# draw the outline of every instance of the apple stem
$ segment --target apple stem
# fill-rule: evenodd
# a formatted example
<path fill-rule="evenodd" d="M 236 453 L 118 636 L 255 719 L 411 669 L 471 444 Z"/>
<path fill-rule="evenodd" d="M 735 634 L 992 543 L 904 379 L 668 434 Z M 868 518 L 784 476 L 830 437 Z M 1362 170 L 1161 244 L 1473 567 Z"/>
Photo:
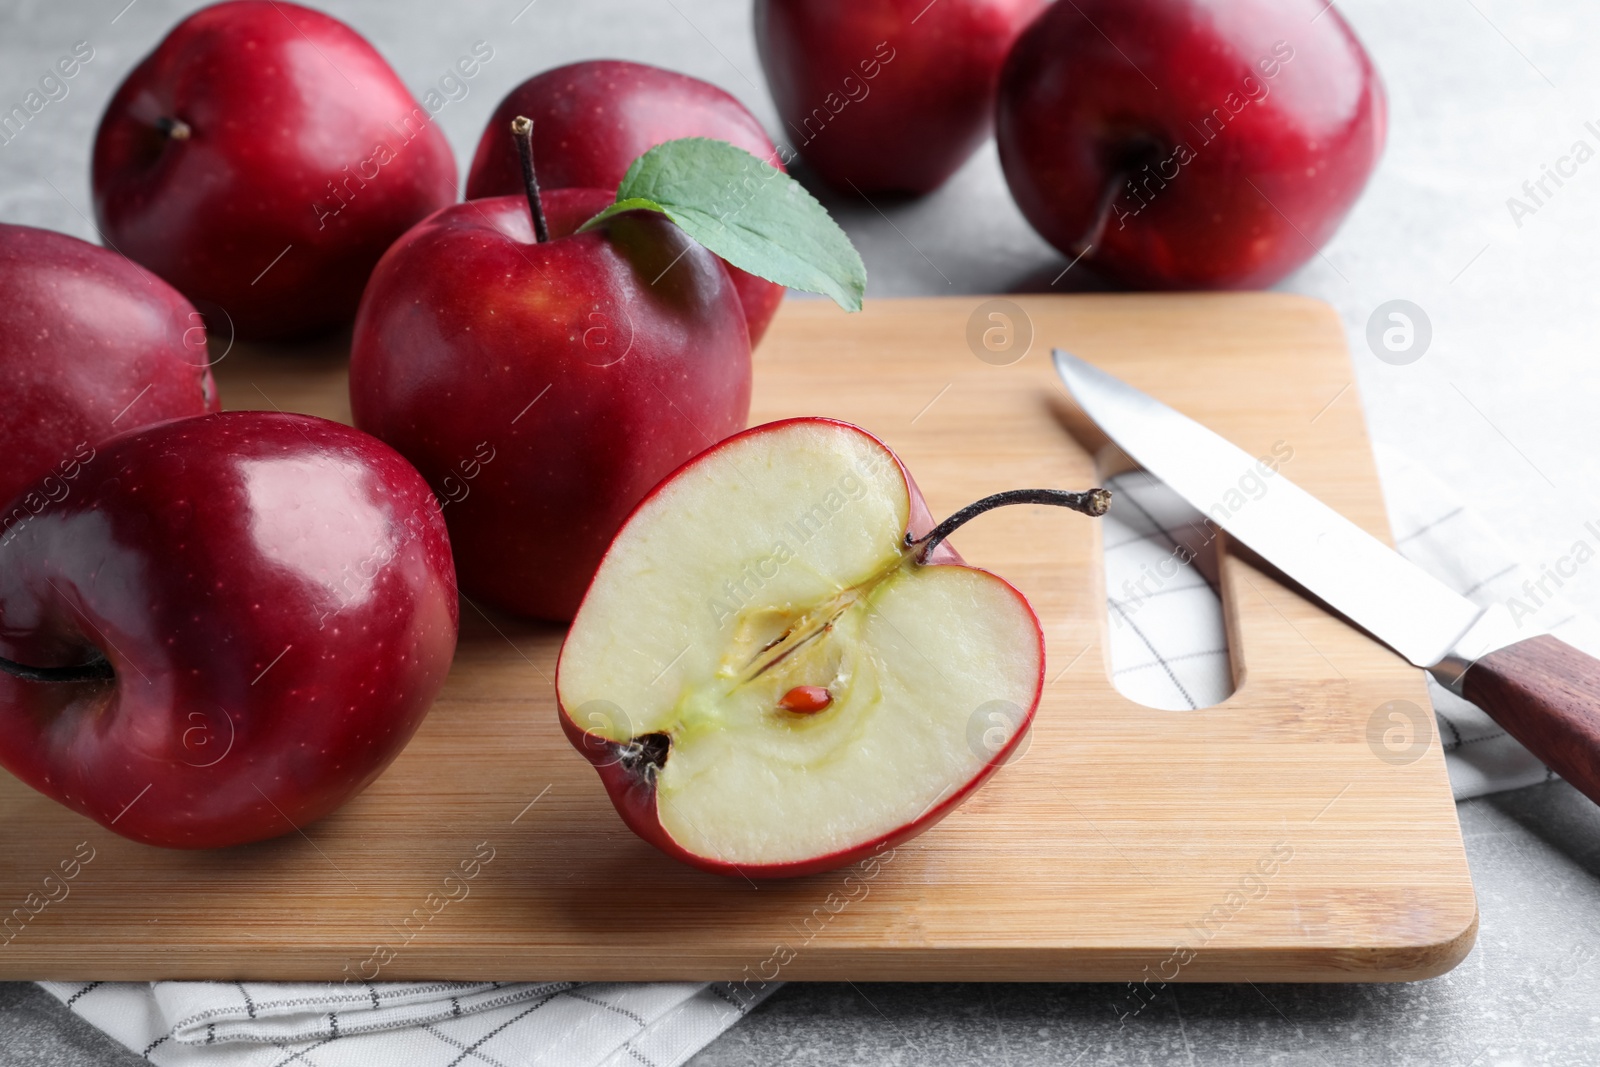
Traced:
<path fill-rule="evenodd" d="M 929 554 L 955 530 L 977 516 L 998 507 L 1019 504 L 1042 504 L 1065 507 L 1092 517 L 1104 515 L 1108 509 L 1112 494 L 1102 487 L 1081 492 L 1050 489 L 1021 489 L 997 493 L 970 504 L 950 516 L 918 540 L 907 539 L 907 547 L 915 550 L 916 563 L 925 563 Z"/>
<path fill-rule="evenodd" d="M 102 657 L 86 664 L 62 667 L 39 668 L 19 663 L 0 657 L 0 671 L 23 680 L 56 683 L 76 683 L 113 679 L 115 674 L 111 664 Z"/>
<path fill-rule="evenodd" d="M 155 127 L 172 140 L 181 141 L 188 140 L 192 134 L 192 129 L 187 123 L 180 119 L 164 116 L 155 121 Z"/>
<path fill-rule="evenodd" d="M 1078 258 L 1088 257 L 1093 249 L 1101 245 L 1117 197 L 1134 175 L 1155 165 L 1166 155 L 1167 150 L 1156 140 L 1140 137 L 1123 146 L 1115 161 L 1097 202 L 1093 221 L 1089 229 L 1071 249 Z M 1145 202 L 1141 199 L 1140 208 L 1129 213 L 1137 215 Z M 1124 224 L 1119 219 L 1119 229 Z"/>
<path fill-rule="evenodd" d="M 1085 258 L 1101 241 L 1108 223 L 1114 202 L 1128 176 L 1126 171 L 1120 170 L 1112 174 L 1101 194 L 1096 210 L 1094 221 L 1089 230 L 1073 247 L 1073 253 L 1079 258 Z"/>
<path fill-rule="evenodd" d="M 541 243 L 549 241 L 549 233 L 542 205 L 533 157 L 532 138 L 533 122 L 526 117 L 518 115 L 511 123 L 511 129 L 520 159 L 526 193 L 528 199 L 537 241 Z"/>

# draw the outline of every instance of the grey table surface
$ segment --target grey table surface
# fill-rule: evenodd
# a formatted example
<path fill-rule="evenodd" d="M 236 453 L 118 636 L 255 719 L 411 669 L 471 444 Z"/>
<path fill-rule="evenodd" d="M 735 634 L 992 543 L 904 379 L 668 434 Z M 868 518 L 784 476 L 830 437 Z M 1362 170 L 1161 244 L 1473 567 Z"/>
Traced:
<path fill-rule="evenodd" d="M 1385 74 L 1392 116 L 1388 151 L 1366 195 L 1331 245 L 1281 287 L 1333 303 L 1348 327 L 1357 385 L 1335 402 L 1363 403 L 1373 438 L 1404 448 L 1481 507 L 1531 566 L 1565 555 L 1600 513 L 1594 282 L 1600 271 L 1600 162 L 1587 162 L 1518 220 L 1506 203 L 1581 141 L 1600 148 L 1600 6 L 1583 0 L 1339 0 Z M 1483 917 L 1477 947 L 1455 971 L 1431 981 L 1383 986 L 1171 985 L 1147 1011 L 1122 1024 L 1115 1009 L 1121 986 L 790 984 L 691 1061 L 696 1067 L 777 1063 L 1032 1064 L 1586 1064 L 1600 1061 L 1600 811 L 1562 782 L 1463 803 L 1458 809 Z M 464 167 L 490 109 L 507 90 L 533 72 L 579 58 L 618 57 L 658 63 L 716 82 L 745 101 L 773 132 L 780 129 L 756 59 L 747 0 L 320 0 L 374 42 L 419 94 L 477 40 L 491 43 L 495 59 L 438 117 Z M 18 102 L 58 56 L 87 40 L 94 60 L 0 155 L 0 220 L 51 227 L 91 239 L 86 163 L 96 118 L 121 77 L 195 3 L 190 0 L 8 0 L 0 14 L 0 103 Z M 874 295 L 961 294 L 1048 289 L 1067 261 L 1034 235 L 1009 200 L 991 144 L 938 193 L 917 202 L 879 203 L 822 194 L 862 249 Z M 136 1058 L 29 984 L 0 984 L 0 1063 L 64 1065 L 134 1063 Z M 1402 297 L 1423 307 L 1433 327 L 1429 352 L 1407 367 L 1381 363 L 1365 345 L 1366 321 L 1379 304 Z M 1600 610 L 1600 568 L 1583 569 L 1562 590 L 1581 609 Z"/>

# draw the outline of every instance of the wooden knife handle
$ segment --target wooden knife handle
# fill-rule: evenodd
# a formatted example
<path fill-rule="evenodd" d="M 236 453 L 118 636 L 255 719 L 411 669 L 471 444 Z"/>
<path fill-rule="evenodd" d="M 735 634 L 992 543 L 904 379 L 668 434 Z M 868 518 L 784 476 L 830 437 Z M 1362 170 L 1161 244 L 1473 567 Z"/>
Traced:
<path fill-rule="evenodd" d="M 1503 648 L 1478 659 L 1463 676 L 1462 695 L 1484 711 L 1544 763 L 1595 802 L 1600 804 L 1600 662 L 1553 636 L 1540 635 Z"/>

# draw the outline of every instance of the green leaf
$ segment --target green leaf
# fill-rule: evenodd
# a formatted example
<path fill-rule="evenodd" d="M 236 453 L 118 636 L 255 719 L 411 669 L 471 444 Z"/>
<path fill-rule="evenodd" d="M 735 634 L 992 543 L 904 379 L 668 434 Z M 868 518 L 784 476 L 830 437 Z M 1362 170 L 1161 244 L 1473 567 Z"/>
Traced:
<path fill-rule="evenodd" d="M 662 205 L 652 200 L 637 197 L 618 200 L 587 221 L 579 228 L 578 232 L 584 232 L 595 228 L 605 221 L 618 214 L 632 210 L 651 210 L 666 213 Z"/>
<path fill-rule="evenodd" d="M 704 138 L 683 138 L 658 145 L 634 161 L 618 189 L 617 201 L 580 227 L 580 231 L 590 230 L 620 212 L 639 209 L 661 211 L 695 240 L 733 266 L 784 286 L 829 296 L 848 311 L 860 311 L 866 280 L 865 266 L 845 233 L 811 194 L 782 171 L 725 142 Z"/>

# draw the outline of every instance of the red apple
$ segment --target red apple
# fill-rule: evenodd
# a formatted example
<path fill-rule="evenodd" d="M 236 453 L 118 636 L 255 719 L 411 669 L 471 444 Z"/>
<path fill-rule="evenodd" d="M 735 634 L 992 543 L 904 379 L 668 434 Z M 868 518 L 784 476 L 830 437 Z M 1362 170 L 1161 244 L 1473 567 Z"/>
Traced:
<path fill-rule="evenodd" d="M 617 60 L 590 60 L 545 71 L 516 87 L 500 102 L 480 139 L 468 177 L 466 197 L 475 198 L 521 193 L 523 184 L 518 156 L 505 131 L 514 117 L 526 116 L 533 121 L 533 144 L 541 189 L 578 188 L 616 190 L 634 159 L 659 144 L 684 137 L 707 137 L 725 141 L 782 170 L 783 161 L 757 119 L 737 99 L 708 82 L 649 65 Z M 752 346 L 759 342 L 783 298 L 784 287 L 730 266 L 729 272 L 740 295 Z"/>
<path fill-rule="evenodd" d="M 349 427 L 302 415 L 232 412 L 171 421 L 116 437 L 85 465 L 66 498 L 7 532 L 0 544 L 0 761 L 27 784 L 119 834 L 149 844 L 185 848 L 219 847 L 291 833 L 334 810 L 378 776 L 410 739 L 446 676 L 457 636 L 457 606 L 448 540 L 435 498 L 422 478 L 390 447 Z"/>
<path fill-rule="evenodd" d="M 927 193 L 938 187 L 965 162 L 990 134 L 997 79 L 1006 54 L 1020 31 L 1045 6 L 1041 0 L 759 0 L 755 4 L 757 46 L 776 106 L 797 151 L 820 176 L 839 187 L 866 193 Z"/>
<path fill-rule="evenodd" d="M 557 189 L 542 196 L 550 237 L 538 241 L 526 195 L 474 200 L 441 211 L 402 237 L 378 264 L 361 305 L 353 337 L 350 384 L 355 424 L 387 441 L 413 462 L 443 498 L 463 592 L 516 613 L 555 620 L 570 619 L 608 543 L 628 512 L 660 478 L 694 454 L 744 426 L 750 391 L 750 350 L 739 300 L 721 262 L 657 212 L 627 211 L 582 234 L 572 231 L 615 199 L 612 191 Z"/>
<path fill-rule="evenodd" d="M 1362 190 L 1382 150 L 1386 125 L 1385 93 L 1370 59 L 1337 10 L 1321 0 L 1080 0 L 1054 5 L 1020 37 L 1004 69 L 998 105 L 997 139 L 1006 178 L 1019 207 L 1038 232 L 1069 257 L 1077 257 L 1121 283 L 1146 288 L 1253 288 L 1269 286 L 1309 259 L 1333 234 Z"/>
<path fill-rule="evenodd" d="M 325 331 L 350 321 L 371 268 L 391 242 L 424 216 L 456 199 L 455 164 L 445 137 L 379 54 L 356 31 L 328 16 L 288 2 L 229 0 L 200 10 L 183 21 L 129 75 L 110 102 L 96 136 L 92 173 L 96 213 L 107 243 L 156 272 L 197 303 L 221 306 L 241 338 L 277 338 Z"/>
<path fill-rule="evenodd" d="M 218 401 L 209 366 L 204 323 L 194 307 L 169 285 L 115 253 L 57 232 L 0 224 L 0 381 L 6 404 L 0 416 L 0 503 L 12 502 L 0 515 L 0 532 L 71 491 L 71 484 L 107 437 L 150 423 L 217 410 Z M 37 482 L 40 493 L 21 499 L 14 499 Z"/>
<path fill-rule="evenodd" d="M 655 488 L 617 532 L 559 654 L 556 684 L 562 727 L 593 765 L 626 825 L 666 853 L 705 870 L 754 878 L 798 876 L 849 864 L 931 827 L 1008 760 L 1031 720 L 1043 686 L 1044 644 L 1038 622 L 1023 595 L 995 574 L 968 566 L 943 537 L 954 525 L 1003 502 L 1057 503 L 1100 515 L 1109 495 L 1026 491 L 987 498 L 935 527 L 913 480 L 887 445 L 855 426 L 813 417 L 755 426 L 694 458 Z"/>

